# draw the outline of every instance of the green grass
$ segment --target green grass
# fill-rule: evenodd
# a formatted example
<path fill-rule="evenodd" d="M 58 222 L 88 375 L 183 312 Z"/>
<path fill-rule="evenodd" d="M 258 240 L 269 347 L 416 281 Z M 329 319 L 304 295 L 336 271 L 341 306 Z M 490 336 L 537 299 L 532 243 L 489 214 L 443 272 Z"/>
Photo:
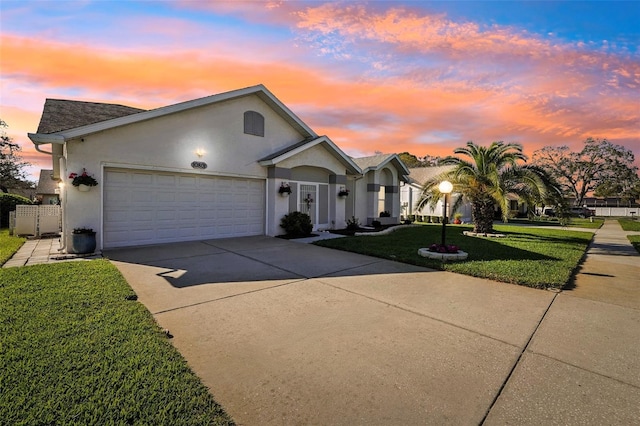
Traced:
<path fill-rule="evenodd" d="M 587 218 L 570 217 L 564 226 L 570 228 L 575 228 L 598 229 L 603 225 L 605 219 L 599 218 L 593 218 L 593 222 Z M 509 223 L 536 226 L 561 226 L 558 220 L 554 218 L 549 219 L 530 220 L 526 219 L 509 219 Z"/>
<path fill-rule="evenodd" d="M 495 226 L 496 231 L 506 234 L 506 238 L 485 238 L 467 237 L 461 234 L 465 230 L 470 230 L 471 226 L 447 225 L 447 244 L 455 244 L 470 255 L 466 261 L 445 263 L 438 261 L 424 258 L 417 254 L 418 249 L 428 247 L 433 243 L 439 243 L 441 236 L 441 225 L 425 225 L 417 227 L 408 227 L 384 236 L 368 236 L 343 238 L 319 241 L 315 243 L 322 246 L 360 253 L 436 269 L 442 269 L 458 273 L 538 288 L 559 288 L 567 283 L 582 257 L 593 236 L 593 233 L 565 230 L 529 228 L 518 226 L 501 225 Z"/>
<path fill-rule="evenodd" d="M 0 266 L 7 262 L 19 248 L 23 245 L 26 240 L 25 238 L 19 237 L 9 236 L 9 229 L 0 229 Z"/>
<path fill-rule="evenodd" d="M 630 241 L 636 250 L 640 253 L 640 235 L 628 235 L 627 237 Z"/>
<path fill-rule="evenodd" d="M 633 220 L 629 218 L 622 218 L 618 219 L 618 221 L 624 231 L 640 231 L 640 220 Z"/>
<path fill-rule="evenodd" d="M 71 262 L 0 269 L 0 423 L 16 425 L 49 424 L 115 424 L 194 425 L 233 424 L 154 321 L 150 313 L 139 302 L 126 299 L 134 293 L 116 268 L 107 261 L 97 260 L 89 262 Z"/>

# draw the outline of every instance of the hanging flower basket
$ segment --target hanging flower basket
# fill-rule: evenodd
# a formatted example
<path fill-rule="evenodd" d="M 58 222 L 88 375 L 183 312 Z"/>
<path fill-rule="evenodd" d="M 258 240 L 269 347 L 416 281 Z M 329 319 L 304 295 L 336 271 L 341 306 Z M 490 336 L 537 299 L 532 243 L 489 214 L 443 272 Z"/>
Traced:
<path fill-rule="evenodd" d="M 347 189 L 343 187 L 342 187 L 338 193 L 338 196 L 342 198 L 344 198 L 348 197 L 350 191 Z"/>
<path fill-rule="evenodd" d="M 278 191 L 280 195 L 284 197 L 288 197 L 291 193 L 292 191 L 290 185 L 287 183 L 281 183 L 281 185 Z"/>
<path fill-rule="evenodd" d="M 97 180 L 91 176 L 87 172 L 84 167 L 81 174 L 76 173 L 72 173 L 69 175 L 69 179 L 72 179 L 72 185 L 76 187 L 80 192 L 86 192 L 90 190 L 92 186 L 97 186 L 98 184 Z"/>

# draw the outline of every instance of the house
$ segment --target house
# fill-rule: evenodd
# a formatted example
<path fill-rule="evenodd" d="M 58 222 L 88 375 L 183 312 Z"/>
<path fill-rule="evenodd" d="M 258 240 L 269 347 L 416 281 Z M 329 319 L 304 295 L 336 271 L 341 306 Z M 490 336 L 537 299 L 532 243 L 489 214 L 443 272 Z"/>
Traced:
<path fill-rule="evenodd" d="M 434 177 L 451 169 L 454 166 L 436 166 L 434 167 L 428 167 L 410 168 L 409 182 L 400 188 L 400 196 L 404 216 L 408 217 L 413 216 L 422 216 L 424 221 L 426 216 L 442 217 L 443 204 L 443 200 L 439 200 L 435 206 L 428 205 L 419 210 L 416 205 L 421 196 L 423 184 Z M 462 215 L 462 220 L 466 223 L 472 222 L 471 208 L 470 203 L 464 202 L 454 213 L 450 209 L 460 195 L 454 193 L 448 201 L 447 206 L 447 213 L 450 220 L 457 212 Z"/>
<path fill-rule="evenodd" d="M 379 214 L 379 205 L 372 200 L 379 200 L 381 187 L 385 187 L 384 206 L 395 218 L 400 216 L 399 184 L 406 172 L 404 165 L 393 158 L 373 166 L 365 172 L 328 137 L 316 133 L 261 84 L 147 111 L 120 105 L 47 99 L 37 132 L 28 134 L 38 151 L 52 154 L 54 167 L 53 176 L 65 183 L 60 192 L 63 220 L 63 248 L 68 250 L 71 230 L 82 227 L 96 229 L 98 249 L 194 240 L 259 235 L 275 236 L 284 232 L 279 226 L 282 216 L 293 211 L 309 212 L 315 230 L 344 228 L 348 217 L 355 214 L 363 224 Z M 70 174 L 85 171 L 99 182 L 86 193 L 71 185 Z M 280 194 L 280 186 L 291 188 L 291 195 Z M 348 187 L 351 194 L 345 198 L 337 195 Z"/>
<path fill-rule="evenodd" d="M 58 181 L 54 177 L 54 173 L 52 169 L 41 169 L 40 171 L 39 180 L 36 189 L 36 199 L 42 204 L 52 204 L 54 205 L 59 204 L 59 194 Z"/>

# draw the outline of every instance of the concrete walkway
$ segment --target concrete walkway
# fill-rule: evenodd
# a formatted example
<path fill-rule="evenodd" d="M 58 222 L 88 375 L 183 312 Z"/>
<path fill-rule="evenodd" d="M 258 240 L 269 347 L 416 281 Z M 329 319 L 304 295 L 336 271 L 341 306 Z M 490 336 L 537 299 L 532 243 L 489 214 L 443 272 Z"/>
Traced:
<path fill-rule="evenodd" d="M 21 247 L 2 267 L 5 268 L 12 267 L 29 266 L 37 264 L 52 263 L 56 263 L 61 261 L 88 260 L 102 258 L 101 254 L 97 253 L 90 255 L 83 255 L 61 254 L 60 249 L 60 237 L 46 238 L 28 239 Z"/>
<path fill-rule="evenodd" d="M 640 233 L 623 231 L 616 220 L 608 220 L 596 233 L 585 258 L 573 281 L 555 297 L 490 410 L 485 424 L 573 424 L 612 425 L 638 424 L 640 417 L 640 256 L 625 236 Z"/>

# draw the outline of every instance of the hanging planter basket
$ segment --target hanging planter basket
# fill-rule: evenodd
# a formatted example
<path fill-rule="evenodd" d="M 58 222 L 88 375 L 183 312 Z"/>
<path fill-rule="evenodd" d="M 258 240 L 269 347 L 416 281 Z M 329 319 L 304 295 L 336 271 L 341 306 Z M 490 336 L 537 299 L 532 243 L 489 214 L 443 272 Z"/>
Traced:
<path fill-rule="evenodd" d="M 86 192 L 90 191 L 92 187 L 88 185 L 80 184 L 77 187 L 78 191 L 82 192 Z"/>

